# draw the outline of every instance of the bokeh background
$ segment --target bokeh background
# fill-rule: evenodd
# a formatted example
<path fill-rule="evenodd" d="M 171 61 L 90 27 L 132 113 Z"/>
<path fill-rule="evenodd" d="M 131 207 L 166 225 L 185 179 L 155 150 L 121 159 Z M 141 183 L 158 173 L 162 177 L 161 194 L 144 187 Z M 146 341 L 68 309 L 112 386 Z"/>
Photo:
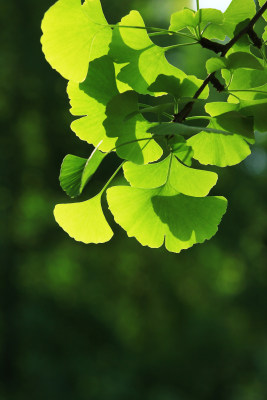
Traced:
<path fill-rule="evenodd" d="M 155 250 L 144 248 L 113 224 L 116 234 L 110 243 L 102 245 L 84 245 L 71 240 L 55 223 L 52 213 L 55 203 L 68 201 L 58 182 L 60 165 L 65 154 L 70 153 L 87 157 L 91 150 L 90 146 L 79 141 L 69 128 L 71 119 L 66 91 L 66 83 L 46 62 L 41 52 L 40 39 L 40 23 L 44 13 L 54 0 L 0 0 L 1 47 L 0 66 L 1 171 L 0 192 L 1 225 L 0 230 L 0 365 L 0 400 L 137 400 L 267 400 L 267 390 L 267 148 L 265 135 L 260 135 L 250 157 L 239 166 L 219 170 L 220 179 L 214 193 L 226 196 L 229 201 L 229 209 L 215 238 L 178 255 L 168 253 L 163 249 Z M 103 7 L 109 22 L 116 22 L 131 9 L 139 9 L 149 25 L 168 26 L 169 14 L 190 3 L 182 0 L 102 0 Z M 194 58 L 186 50 L 168 55 L 187 72 L 205 76 L 204 65 L 207 53 L 194 45 Z M 95 181 L 98 186 L 107 179 L 116 164 L 115 159 L 104 164 Z"/>

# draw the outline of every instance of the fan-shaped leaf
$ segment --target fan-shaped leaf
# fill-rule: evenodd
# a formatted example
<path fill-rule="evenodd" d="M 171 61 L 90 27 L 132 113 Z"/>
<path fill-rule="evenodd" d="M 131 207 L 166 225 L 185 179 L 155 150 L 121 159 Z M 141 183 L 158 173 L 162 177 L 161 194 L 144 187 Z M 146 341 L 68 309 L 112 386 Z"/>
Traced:
<path fill-rule="evenodd" d="M 213 172 L 194 169 L 185 166 L 179 162 L 175 156 L 170 155 L 162 161 L 154 164 L 142 165 L 138 165 L 131 163 L 126 163 L 124 166 L 124 173 L 125 177 L 133 187 L 142 188 L 154 188 L 162 186 L 168 182 L 176 191 L 189 196 L 200 197 L 206 196 L 217 181 L 217 174 Z"/>
<path fill-rule="evenodd" d="M 162 154 L 162 149 L 152 138 L 151 134 L 147 133 L 148 128 L 154 125 L 144 119 L 144 117 L 139 113 L 129 119 L 128 116 L 138 111 L 138 98 L 136 93 L 132 91 L 128 91 L 113 98 L 108 105 L 106 111 L 107 118 L 104 122 L 104 125 L 107 135 L 111 137 L 117 138 L 116 145 L 117 154 L 122 158 L 139 164 L 146 163 L 158 160 Z"/>
<path fill-rule="evenodd" d="M 54 210 L 54 215 L 57 222 L 61 227 L 65 231 L 73 238 L 77 241 L 80 241 L 86 243 L 103 243 L 109 241 L 113 235 L 113 233 L 106 220 L 101 207 L 101 194 L 100 194 L 84 202 L 67 204 L 57 204 Z"/>
<path fill-rule="evenodd" d="M 134 237 L 144 246 L 155 248 L 162 246 L 165 240 L 165 246 L 167 250 L 178 253 L 182 250 L 190 247 L 197 243 L 201 243 L 210 238 L 215 234 L 222 217 L 226 210 L 227 202 L 225 198 L 219 197 L 212 197 L 198 198 L 185 196 L 177 192 L 169 185 L 164 186 L 156 189 L 141 189 L 130 187 L 115 187 L 108 189 L 107 196 L 109 207 L 116 221 L 127 233 L 129 237 Z"/>
<path fill-rule="evenodd" d="M 91 62 L 86 79 L 83 83 L 79 83 L 70 82 L 68 86 L 68 94 L 70 99 L 71 109 L 71 113 L 76 116 L 82 116 L 82 118 L 76 120 L 72 123 L 71 127 L 78 137 L 97 147 L 102 151 L 107 152 L 114 148 L 116 139 L 107 137 L 103 124 L 106 117 L 106 106 L 113 97 L 119 93 L 116 84 L 115 72 L 112 60 L 108 56 L 104 56 Z"/>
<path fill-rule="evenodd" d="M 42 22 L 42 27 L 43 35 L 41 39 L 43 50 L 47 60 L 51 65 L 55 69 L 65 78 L 77 82 L 82 82 L 86 78 L 89 62 L 108 53 L 108 48 L 111 38 L 111 30 L 107 23 L 102 11 L 100 0 L 86 0 L 81 6 L 81 0 L 58 0 L 46 13 Z"/>
<path fill-rule="evenodd" d="M 149 37 L 145 29 L 124 28 L 123 26 L 138 26 L 144 28 L 145 24 L 140 14 L 136 11 L 131 11 L 130 14 L 123 18 L 118 26 L 114 29 L 109 53 L 113 58 L 116 63 L 128 63 L 123 67 L 118 75 L 118 79 L 129 85 L 137 92 L 143 94 L 151 94 L 148 88 L 156 79 L 159 74 L 174 76 L 182 82 L 186 78 L 190 79 L 195 86 L 195 91 L 203 82 L 192 76 L 189 77 L 183 72 L 169 63 L 165 56 L 165 49 L 154 44 Z M 207 90 L 202 93 L 201 99 L 208 95 Z"/>

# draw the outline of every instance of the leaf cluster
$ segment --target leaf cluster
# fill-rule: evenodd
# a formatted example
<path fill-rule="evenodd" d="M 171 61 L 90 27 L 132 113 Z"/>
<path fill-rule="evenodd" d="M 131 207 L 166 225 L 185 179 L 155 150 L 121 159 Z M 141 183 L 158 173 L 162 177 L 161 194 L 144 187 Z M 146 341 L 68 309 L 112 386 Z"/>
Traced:
<path fill-rule="evenodd" d="M 87 243 L 102 243 L 111 239 L 113 233 L 103 213 L 102 200 L 106 193 L 109 208 L 115 220 L 127 233 L 129 237 L 134 237 L 143 245 L 158 248 L 164 244 L 167 250 L 178 253 L 182 250 L 211 238 L 216 232 L 227 207 L 227 201 L 224 197 L 208 195 L 219 179 L 216 173 L 203 169 L 202 164 L 223 167 L 235 165 L 243 161 L 251 152 L 255 130 L 262 132 L 267 130 L 266 104 L 267 100 L 267 76 L 265 46 L 267 35 L 266 27 L 261 37 L 254 31 L 254 26 L 259 19 L 266 18 L 267 2 L 260 0 L 261 8 L 257 11 L 253 0 L 233 0 L 224 14 L 216 9 L 181 10 L 171 16 L 169 29 L 146 27 L 139 12 L 133 10 L 116 25 L 110 25 L 106 20 L 99 0 L 59 0 L 45 14 L 42 24 L 42 48 L 47 60 L 68 82 L 67 91 L 71 106 L 70 113 L 77 118 L 72 123 L 71 128 L 80 139 L 94 146 L 95 150 L 87 159 L 68 154 L 63 161 L 60 174 L 60 185 L 71 198 L 79 196 L 107 156 L 114 152 L 123 161 L 99 193 L 86 201 L 56 205 L 54 212 L 56 221 L 73 239 Z M 203 81 L 196 76 L 188 75 L 167 61 L 166 52 L 182 45 L 198 45 L 209 49 L 212 53 L 206 64 L 207 78 Z M 162 47 L 155 44 L 152 39 L 155 35 L 178 36 L 186 38 L 188 43 Z M 222 95 L 221 102 L 210 102 L 209 97 L 209 85 L 213 85 Z M 114 186 L 114 179 L 121 169 L 127 182 L 124 186 Z M 203 115 L 193 115 L 194 103 L 204 101 Z M 149 104 L 142 103 L 145 94 Z"/>

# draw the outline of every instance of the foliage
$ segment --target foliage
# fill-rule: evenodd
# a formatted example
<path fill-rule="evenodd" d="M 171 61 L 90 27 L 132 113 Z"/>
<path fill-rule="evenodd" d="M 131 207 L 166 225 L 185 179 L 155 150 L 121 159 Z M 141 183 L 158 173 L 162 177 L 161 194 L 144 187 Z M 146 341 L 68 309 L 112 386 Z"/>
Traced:
<path fill-rule="evenodd" d="M 265 51 L 266 29 L 262 39 L 255 33 L 254 26 L 259 19 L 266 16 L 267 2 L 261 2 L 261 8 L 256 12 L 254 0 L 233 0 L 224 14 L 215 9 L 185 10 L 172 14 L 169 30 L 147 27 L 138 11 L 132 11 L 116 25 L 109 25 L 104 17 L 99 0 L 85 0 L 83 4 L 78 0 L 59 0 L 45 15 L 42 25 L 43 34 L 42 39 L 43 50 L 47 60 L 61 75 L 69 80 L 68 89 L 72 114 L 81 118 L 73 122 L 72 128 L 79 138 L 97 147 L 88 160 L 68 155 L 63 162 L 60 177 L 61 187 L 72 197 L 80 194 L 107 154 L 114 152 L 124 161 L 96 196 L 84 202 L 56 205 L 55 218 L 60 225 L 72 238 L 87 243 L 101 243 L 110 240 L 112 233 L 101 208 L 101 201 L 106 191 L 109 208 L 118 224 L 143 245 L 160 248 L 164 242 L 167 250 L 177 253 L 197 243 L 201 243 L 213 236 L 226 210 L 227 201 L 224 197 L 207 196 L 217 180 L 217 174 L 199 169 L 199 164 L 224 167 L 238 164 L 250 154 L 250 147 L 254 142 L 255 129 L 263 132 L 267 129 L 266 111 L 266 62 Z M 185 73 L 168 62 L 165 53 L 170 50 L 186 45 L 199 45 L 213 52 L 206 64 L 208 75 L 204 81 Z M 157 46 L 150 38 L 161 34 L 187 38 L 187 42 L 165 47 Z M 123 186 L 108 188 L 122 167 L 127 181 Z M 210 100 L 209 85 L 221 93 L 222 101 L 214 103 Z M 202 115 L 191 116 L 195 103 L 202 101 L 204 105 Z M 200 120 L 193 126 L 191 120 Z M 142 103 L 145 94 L 147 104 Z M 257 73 L 257 84 L 254 77 Z"/>

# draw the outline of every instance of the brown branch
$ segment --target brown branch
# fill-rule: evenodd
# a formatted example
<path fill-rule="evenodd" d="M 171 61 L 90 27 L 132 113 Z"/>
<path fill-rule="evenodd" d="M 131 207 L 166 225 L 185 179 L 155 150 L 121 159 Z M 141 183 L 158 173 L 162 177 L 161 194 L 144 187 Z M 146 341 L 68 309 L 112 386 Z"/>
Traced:
<path fill-rule="evenodd" d="M 240 38 L 244 35 L 250 33 L 253 28 L 255 24 L 264 13 L 267 9 L 267 0 L 265 3 L 250 21 L 245 28 L 241 30 L 238 34 L 225 45 L 223 50 L 221 53 L 221 57 L 224 57 L 227 53 Z M 187 103 L 183 109 L 179 113 L 174 115 L 173 122 L 181 123 L 191 112 L 193 108 L 194 102 L 190 101 L 192 102 Z M 206 79 L 204 80 L 202 84 L 193 97 L 196 100 L 204 90 L 209 83 L 213 80 L 215 76 L 215 72 L 208 75 Z"/>

